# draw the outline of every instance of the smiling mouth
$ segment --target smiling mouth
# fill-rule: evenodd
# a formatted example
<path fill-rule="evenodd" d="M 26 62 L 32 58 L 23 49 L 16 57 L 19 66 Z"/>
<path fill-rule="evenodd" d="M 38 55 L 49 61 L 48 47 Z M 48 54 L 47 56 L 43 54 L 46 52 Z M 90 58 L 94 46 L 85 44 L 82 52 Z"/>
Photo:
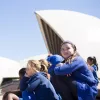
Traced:
<path fill-rule="evenodd" d="M 67 53 L 65 54 L 63 55 L 70 55 Z"/>

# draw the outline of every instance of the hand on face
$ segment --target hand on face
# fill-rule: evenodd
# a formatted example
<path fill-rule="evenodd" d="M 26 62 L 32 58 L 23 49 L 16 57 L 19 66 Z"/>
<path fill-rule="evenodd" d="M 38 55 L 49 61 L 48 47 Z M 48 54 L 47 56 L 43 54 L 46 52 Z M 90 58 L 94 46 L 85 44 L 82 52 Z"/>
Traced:
<path fill-rule="evenodd" d="M 30 77 L 25 73 L 24 77 L 25 76 L 26 77 Z"/>

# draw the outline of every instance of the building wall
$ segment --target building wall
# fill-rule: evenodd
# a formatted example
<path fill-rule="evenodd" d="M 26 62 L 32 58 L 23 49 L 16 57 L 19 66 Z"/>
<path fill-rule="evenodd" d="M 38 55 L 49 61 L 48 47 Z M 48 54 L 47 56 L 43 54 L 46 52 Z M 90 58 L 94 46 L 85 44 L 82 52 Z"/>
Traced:
<path fill-rule="evenodd" d="M 5 93 L 6 92 L 10 91 L 17 90 L 19 85 L 19 81 L 13 81 L 9 83 L 7 83 L 4 85 L 0 87 L 1 91 L 0 95 L 1 93 L 1 95 Z"/>

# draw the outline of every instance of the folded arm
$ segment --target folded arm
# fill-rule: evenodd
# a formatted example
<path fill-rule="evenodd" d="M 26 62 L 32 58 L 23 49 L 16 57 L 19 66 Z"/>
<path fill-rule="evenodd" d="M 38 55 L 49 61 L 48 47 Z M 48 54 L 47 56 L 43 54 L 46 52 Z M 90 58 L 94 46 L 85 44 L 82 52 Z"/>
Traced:
<path fill-rule="evenodd" d="M 59 65 L 59 67 L 55 67 L 54 70 L 55 74 L 58 75 L 63 75 L 70 74 L 76 70 L 84 66 L 84 62 L 83 59 L 79 58 L 77 58 L 73 60 L 72 63 L 68 64 L 70 63 L 66 63 L 60 67 Z"/>

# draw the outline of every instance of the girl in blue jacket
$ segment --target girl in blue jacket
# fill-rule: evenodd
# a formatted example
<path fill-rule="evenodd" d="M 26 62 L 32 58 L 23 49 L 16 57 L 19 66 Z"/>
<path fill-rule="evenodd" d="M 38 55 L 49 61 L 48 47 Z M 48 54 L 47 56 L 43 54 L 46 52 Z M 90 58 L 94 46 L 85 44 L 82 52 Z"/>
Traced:
<path fill-rule="evenodd" d="M 76 80 L 77 88 L 78 100 L 95 100 L 96 98 L 97 92 L 97 88 L 96 86 L 97 82 L 93 76 L 92 72 L 88 69 L 88 67 L 86 63 L 81 56 L 79 56 L 77 52 L 76 47 L 72 42 L 67 41 L 65 42 L 61 45 L 61 53 L 65 60 L 65 63 L 61 65 L 62 64 L 58 64 L 58 66 L 54 67 L 54 73 L 57 75 L 62 75 L 60 76 L 72 74 L 70 75 Z"/>
<path fill-rule="evenodd" d="M 30 78 L 27 82 L 28 86 L 27 84 L 27 87 L 24 87 L 23 90 L 26 89 L 25 91 L 27 91 L 29 93 L 33 93 L 36 99 L 37 100 L 61 100 L 60 96 L 58 96 L 55 90 L 50 81 L 46 78 L 46 74 L 44 72 L 40 72 L 41 66 L 39 62 L 40 61 L 34 60 L 29 60 L 27 66 L 26 71 L 26 75 Z M 31 99 L 31 96 L 30 97 Z"/>
<path fill-rule="evenodd" d="M 54 55 L 48 56 L 47 60 L 51 65 L 48 70 L 48 74 L 49 73 L 51 77 L 50 80 L 52 83 L 56 91 L 56 92 L 60 94 L 63 100 L 78 100 L 77 94 L 76 81 L 72 78 L 70 74 L 68 75 L 69 74 L 61 76 L 59 75 L 55 75 L 54 71 L 54 67 L 58 66 L 58 65 L 62 66 L 64 64 L 61 62 L 64 62 L 64 58 L 62 56 L 55 54 L 57 55 Z"/>
<path fill-rule="evenodd" d="M 98 68 L 98 64 L 96 58 L 97 57 L 89 57 L 88 56 L 87 61 L 89 68 L 92 72 L 94 77 L 97 81 L 97 86 L 99 82 L 99 80 L 97 74 Z"/>
<path fill-rule="evenodd" d="M 88 57 L 87 59 L 87 63 L 96 71 L 98 71 L 98 64 L 96 58 L 97 57 Z"/>

